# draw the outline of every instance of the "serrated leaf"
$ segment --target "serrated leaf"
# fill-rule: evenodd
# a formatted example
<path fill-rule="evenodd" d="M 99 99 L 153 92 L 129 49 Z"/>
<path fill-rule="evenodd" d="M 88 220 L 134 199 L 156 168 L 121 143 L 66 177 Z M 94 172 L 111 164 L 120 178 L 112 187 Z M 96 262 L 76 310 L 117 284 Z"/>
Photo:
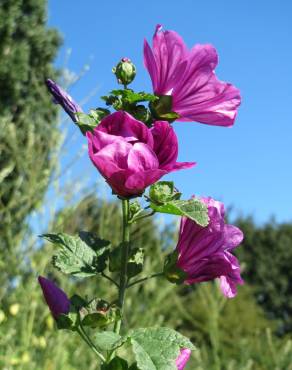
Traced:
<path fill-rule="evenodd" d="M 129 254 L 127 269 L 127 273 L 130 278 L 135 276 L 141 272 L 143 268 L 144 258 L 144 250 L 141 248 L 132 248 Z M 112 250 L 110 253 L 109 258 L 109 270 L 112 272 L 119 271 L 121 268 L 121 256 L 124 243 L 120 243 L 120 245 Z"/>
<path fill-rule="evenodd" d="M 97 333 L 94 336 L 94 342 L 98 347 L 101 350 L 106 350 L 108 351 L 113 350 L 119 347 L 124 343 L 126 339 L 121 337 L 120 335 L 114 332 L 110 331 L 105 331 Z"/>
<path fill-rule="evenodd" d="M 58 246 L 60 248 L 56 255 L 53 256 L 53 265 L 62 272 L 66 274 L 69 274 L 80 277 L 86 277 L 95 275 L 106 267 L 105 260 L 110 243 L 109 242 L 98 238 L 89 233 L 81 232 L 79 236 L 73 236 L 62 233 L 56 234 L 44 234 L 43 237 L 47 240 Z"/>
<path fill-rule="evenodd" d="M 129 336 L 137 363 L 138 368 L 141 370 L 177 370 L 175 361 L 179 354 L 181 348 L 185 348 L 194 349 L 194 347 L 190 341 L 179 333 L 172 329 L 166 328 L 155 328 L 142 328 L 130 331 Z"/>
<path fill-rule="evenodd" d="M 209 222 L 208 211 L 207 207 L 204 203 L 197 199 L 192 199 L 188 200 L 175 200 L 165 203 L 161 205 L 151 202 L 150 205 L 153 210 L 157 212 L 164 213 L 172 214 L 186 217 L 191 219 L 199 225 L 203 227 L 207 226 Z"/>

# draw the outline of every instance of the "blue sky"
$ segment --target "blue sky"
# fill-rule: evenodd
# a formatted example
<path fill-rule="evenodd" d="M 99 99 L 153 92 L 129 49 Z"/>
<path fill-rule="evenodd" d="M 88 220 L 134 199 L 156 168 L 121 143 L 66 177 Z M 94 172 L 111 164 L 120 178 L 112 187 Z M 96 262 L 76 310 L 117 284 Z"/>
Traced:
<path fill-rule="evenodd" d="M 292 96 L 292 75 L 291 71 L 292 51 L 292 20 L 292 1 L 210 1 L 206 2 L 191 0 L 171 1 L 171 0 L 135 2 L 127 0 L 109 2 L 93 0 L 74 1 L 68 0 L 49 0 L 49 25 L 58 28 L 64 39 L 64 44 L 55 63 L 60 67 L 64 66 L 65 54 L 69 47 L 72 51 L 67 67 L 78 74 L 86 63 L 91 68 L 70 90 L 71 95 L 80 103 L 91 91 L 97 91 L 84 106 L 85 110 L 102 105 L 99 97 L 117 86 L 111 69 L 121 57 L 129 56 L 136 65 L 138 72 L 135 82 L 131 85 L 132 89 L 151 91 L 150 79 L 143 66 L 142 49 L 144 37 L 151 40 L 156 23 L 163 24 L 165 29 L 176 30 L 190 47 L 196 43 L 212 43 L 218 51 L 219 63 L 216 73 L 220 79 L 231 82 L 240 88 L 243 100 L 235 126 L 231 128 L 214 127 L 197 123 L 175 123 L 174 127 L 178 136 L 180 145 L 180 161 L 195 161 L 199 164 L 194 169 L 181 171 L 170 176 L 186 198 L 194 194 L 209 195 L 224 201 L 226 205 L 234 205 L 236 212 L 253 215 L 258 222 L 264 222 L 273 214 L 279 222 L 292 221 L 292 122 L 291 118 Z M 79 177 L 86 171 L 86 178 L 95 183 L 98 175 L 85 154 L 74 168 Z M 81 135 L 70 142 L 70 152 L 75 153 L 85 141 Z M 75 128 L 67 121 L 70 136 Z"/>

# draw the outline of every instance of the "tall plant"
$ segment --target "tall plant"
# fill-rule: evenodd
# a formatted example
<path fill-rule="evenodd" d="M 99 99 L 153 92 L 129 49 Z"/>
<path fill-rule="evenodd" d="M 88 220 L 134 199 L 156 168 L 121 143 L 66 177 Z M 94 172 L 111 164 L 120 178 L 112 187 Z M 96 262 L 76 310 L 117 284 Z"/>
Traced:
<path fill-rule="evenodd" d="M 44 296 L 59 329 L 67 329 L 78 334 L 96 355 L 102 370 L 120 369 L 161 370 L 184 369 L 194 346 L 188 339 L 172 329 L 164 327 L 127 328 L 125 324 L 125 303 L 127 291 L 138 285 L 146 283 L 151 279 L 166 279 L 171 283 L 188 285 L 219 278 L 222 293 L 231 299 L 237 292 L 237 285 L 242 283 L 239 264 L 232 251 L 243 240 L 243 234 L 236 226 L 225 224 L 223 204 L 209 197 L 181 200 L 181 194 L 171 181 L 159 181 L 161 177 L 171 172 L 193 167 L 195 162 L 177 162 L 178 152 L 178 141 L 171 123 L 175 121 L 197 121 L 212 125 L 231 126 L 234 122 L 240 100 L 239 91 L 232 85 L 218 80 L 214 72 L 217 61 L 216 49 L 209 45 L 198 45 L 189 51 L 180 36 L 172 31 L 164 31 L 158 25 L 153 40 L 153 50 L 145 41 L 144 60 L 152 80 L 154 93 L 136 92 L 128 87 L 136 75 L 136 68 L 128 58 L 123 58 L 113 70 L 123 89 L 112 90 L 109 95 L 103 97 L 107 107 L 98 108 L 85 114 L 67 93 L 51 80 L 46 81 L 56 103 L 60 104 L 87 138 L 90 159 L 111 188 L 114 195 L 120 200 L 122 212 L 122 236 L 119 242 L 104 239 L 92 232 L 80 231 L 78 236 L 61 233 L 43 235 L 44 238 L 59 248 L 53 259 L 53 265 L 65 274 L 81 278 L 85 278 L 97 275 L 105 279 L 117 289 L 116 299 L 109 301 L 104 297 L 82 297 L 74 294 L 70 299 L 54 282 L 40 276 L 39 280 Z M 182 217 L 177 246 L 166 258 L 158 271 L 152 271 L 150 275 L 137 276 L 143 272 L 145 250 L 135 246 L 131 239 L 131 227 L 158 212 L 172 214 Z M 109 108 L 113 108 L 117 112 L 111 113 Z M 145 196 L 145 190 L 149 186 L 149 192 Z"/>

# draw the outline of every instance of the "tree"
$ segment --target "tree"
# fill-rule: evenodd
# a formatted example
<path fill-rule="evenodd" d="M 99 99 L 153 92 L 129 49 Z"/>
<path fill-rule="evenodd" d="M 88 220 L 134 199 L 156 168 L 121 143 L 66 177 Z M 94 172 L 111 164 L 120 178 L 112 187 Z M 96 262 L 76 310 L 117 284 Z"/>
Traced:
<path fill-rule="evenodd" d="M 1 58 L 0 71 L 0 186 L 0 226 L 1 240 L 0 251 L 12 250 L 19 241 L 25 228 L 24 223 L 27 216 L 39 204 L 43 197 L 47 187 L 52 167 L 52 152 L 56 145 L 58 135 L 56 117 L 57 112 L 46 89 L 44 82 L 45 78 L 56 76 L 56 72 L 52 64 L 60 43 L 60 38 L 56 30 L 46 28 L 46 0 L 0 0 L 0 54 Z"/>
<path fill-rule="evenodd" d="M 243 273 L 244 279 L 255 287 L 255 292 L 258 303 L 262 305 L 271 318 L 278 319 L 280 323 L 278 329 L 279 334 L 292 331 L 292 271 L 291 267 L 292 253 L 292 223 L 277 224 L 272 221 L 260 227 L 256 226 L 252 218 L 240 219 L 237 222 L 238 226 L 244 231 L 245 237 L 242 245 L 237 252 L 243 267 Z"/>

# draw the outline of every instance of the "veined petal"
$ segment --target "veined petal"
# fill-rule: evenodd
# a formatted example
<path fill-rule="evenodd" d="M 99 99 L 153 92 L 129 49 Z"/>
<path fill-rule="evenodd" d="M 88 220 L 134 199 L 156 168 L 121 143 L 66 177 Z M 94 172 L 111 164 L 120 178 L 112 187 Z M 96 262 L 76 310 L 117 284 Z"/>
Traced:
<path fill-rule="evenodd" d="M 184 74 L 180 76 L 175 87 L 174 86 L 173 95 L 174 96 L 173 103 L 173 110 L 181 104 L 185 103 L 188 99 L 192 98 L 192 102 L 196 102 L 197 97 L 197 93 L 202 87 L 206 85 L 212 76 L 214 72 L 213 72 L 218 62 L 218 56 L 216 50 L 213 46 L 208 44 L 203 45 L 197 44 L 191 51 L 188 56 L 188 63 Z"/>
<path fill-rule="evenodd" d="M 187 55 L 187 49 L 182 39 L 176 32 L 172 31 L 162 31 L 162 27 L 159 25 L 157 25 L 155 33 L 153 37 L 153 56 L 156 64 L 157 76 L 157 83 L 154 90 L 155 94 L 166 94 L 173 88 L 173 84 L 176 79 L 178 68 L 181 70 L 182 67 L 179 65 L 183 62 Z M 185 69 L 185 63 L 184 66 Z"/>

